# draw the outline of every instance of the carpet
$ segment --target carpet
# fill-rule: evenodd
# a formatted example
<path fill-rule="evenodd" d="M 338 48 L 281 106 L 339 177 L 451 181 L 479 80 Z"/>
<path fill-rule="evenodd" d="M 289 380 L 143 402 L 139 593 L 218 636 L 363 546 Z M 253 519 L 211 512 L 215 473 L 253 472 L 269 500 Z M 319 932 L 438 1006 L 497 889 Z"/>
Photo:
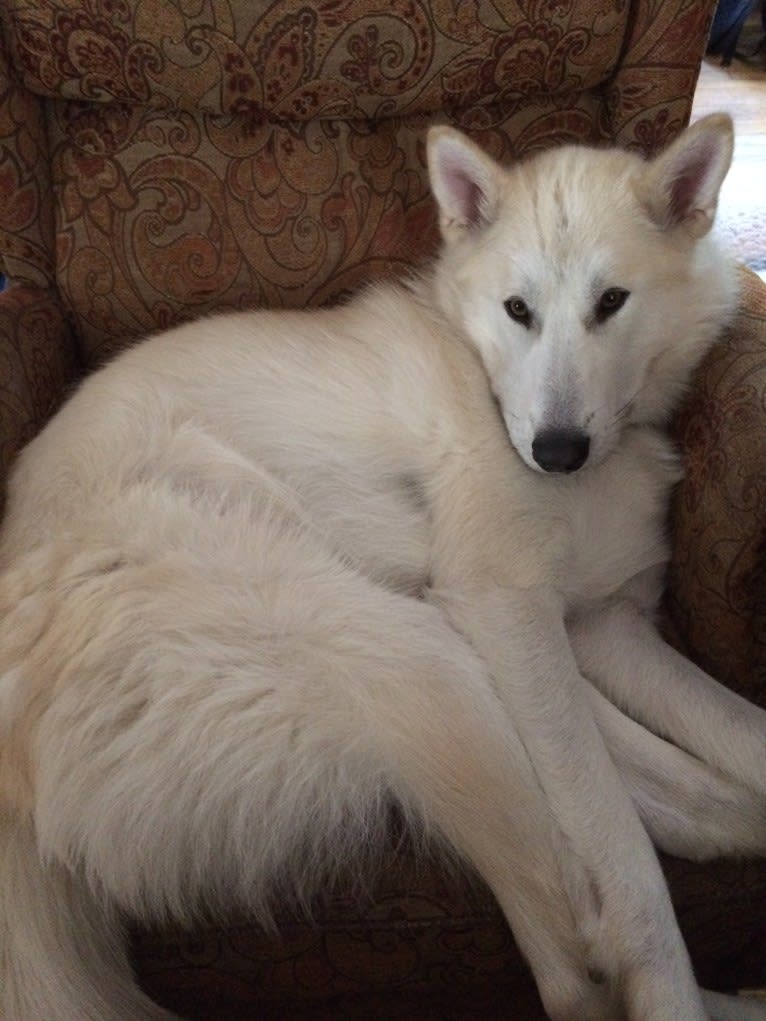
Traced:
<path fill-rule="evenodd" d="M 738 137 L 733 165 L 723 187 L 718 216 L 719 230 L 736 257 L 766 279 L 766 144 L 761 136 L 751 134 Z M 763 102 L 766 106 L 766 35 L 760 5 L 749 16 L 738 41 L 736 55 L 730 72 L 735 80 L 745 76 L 755 90 L 763 90 Z M 741 114 L 748 118 L 746 105 Z M 722 91 L 722 99 L 726 100 L 726 92 Z"/>
<path fill-rule="evenodd" d="M 736 158 L 722 189 L 717 219 L 717 230 L 735 256 L 766 279 L 766 160 L 738 162 Z"/>

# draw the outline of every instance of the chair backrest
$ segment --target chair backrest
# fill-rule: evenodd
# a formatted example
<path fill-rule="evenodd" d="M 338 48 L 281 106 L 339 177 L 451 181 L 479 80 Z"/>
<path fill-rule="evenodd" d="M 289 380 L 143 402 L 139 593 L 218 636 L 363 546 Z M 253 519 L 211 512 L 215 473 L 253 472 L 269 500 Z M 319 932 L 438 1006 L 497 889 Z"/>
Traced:
<path fill-rule="evenodd" d="M 331 301 L 372 278 L 398 271 L 432 251 L 435 233 L 424 158 L 424 128 L 437 119 L 464 127 L 499 158 L 511 159 L 561 141 L 614 142 L 648 151 L 656 150 L 685 125 L 715 3 L 686 0 L 495 0 L 274 0 L 17 0 L 1 7 L 4 51 L 0 65 L 0 254 L 10 279 L 57 289 L 87 362 L 97 361 L 129 339 L 216 308 L 249 305 L 292 306 Z"/>

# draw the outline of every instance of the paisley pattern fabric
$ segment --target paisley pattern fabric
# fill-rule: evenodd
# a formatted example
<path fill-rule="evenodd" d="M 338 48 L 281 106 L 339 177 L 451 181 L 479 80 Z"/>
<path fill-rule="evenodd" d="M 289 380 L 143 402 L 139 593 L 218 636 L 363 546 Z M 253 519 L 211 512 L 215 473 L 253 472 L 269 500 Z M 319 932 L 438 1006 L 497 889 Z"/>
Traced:
<path fill-rule="evenodd" d="M 371 1016 L 362 1012 L 380 997 L 388 1010 L 397 1002 L 400 1010 L 428 993 L 433 998 L 443 988 L 459 995 L 462 987 L 495 984 L 507 990 L 509 983 L 530 986 L 530 978 L 506 925 L 488 891 L 462 874 L 448 874 L 435 858 L 427 867 L 416 867 L 410 848 L 386 861 L 368 899 L 361 904 L 339 893 L 316 912 L 320 925 L 313 927 L 288 916 L 279 920 L 280 939 L 276 940 L 249 924 L 234 924 L 225 930 L 211 926 L 197 930 L 193 936 L 179 932 L 170 944 L 167 933 L 147 932 L 135 934 L 134 955 L 145 986 L 157 999 L 193 1016 L 204 1003 L 203 1016 L 216 1017 L 216 1009 L 243 1009 L 257 1002 L 259 1010 L 282 1010 L 282 1017 L 292 1017 L 302 1009 L 327 1010 L 329 1001 L 339 1017 Z M 436 1017 L 433 1001 L 425 1017 Z M 219 981 L 207 982 L 213 973 Z"/>
<path fill-rule="evenodd" d="M 287 0 L 257 5 L 241 0 L 208 4 L 144 0 L 41 0 L 16 5 L 8 27 L 13 61 L 29 91 L 66 99 L 137 104 L 221 114 L 248 113 L 255 117 L 300 123 L 318 118 L 379 120 L 385 117 L 518 103 L 530 94 L 576 92 L 599 85 L 613 73 L 627 27 L 628 5 L 520 0 L 502 5 L 419 0 Z"/>
<path fill-rule="evenodd" d="M 418 868 L 409 848 L 385 865 L 368 899 L 361 904 L 339 894 L 317 910 L 314 925 L 288 917 L 279 920 L 279 938 L 241 920 L 224 926 L 199 926 L 194 932 L 136 931 L 133 941 L 133 959 L 145 989 L 159 1002 L 187 1017 L 207 1021 L 267 1019 L 399 1019 L 403 1021 L 464 1021 L 468 1019 L 546 1021 L 531 976 L 488 889 L 465 874 L 445 871 L 437 859 Z M 752 987 L 763 981 L 764 911 L 766 907 L 766 871 L 761 863 L 718 863 L 702 865 L 665 857 L 662 863 L 699 981 L 718 988 Z"/>
<path fill-rule="evenodd" d="M 0 515 L 5 488 L 6 469 L 16 451 L 33 437 L 41 425 L 60 404 L 71 384 L 81 373 L 79 359 L 70 329 L 63 316 L 61 305 L 55 292 L 24 285 L 15 285 L 0 295 Z"/>
<path fill-rule="evenodd" d="M 562 141 L 615 141 L 650 153 L 674 135 L 686 121 L 713 5 L 692 0 L 592 3 L 560 0 L 327 0 L 317 3 L 288 0 L 257 6 L 246 0 L 221 0 L 208 4 L 162 0 L 15 0 L 4 8 L 3 21 L 16 102 L 6 126 L 7 149 L 15 154 L 6 171 L 11 189 L 27 189 L 6 233 L 25 248 L 7 263 L 13 277 L 39 281 L 43 252 L 55 263 L 56 281 L 90 360 L 100 361 L 128 339 L 214 309 L 246 305 L 299 306 L 335 301 L 367 280 L 398 272 L 432 253 L 436 235 L 426 179 L 423 129 L 436 118 L 465 127 L 498 158 L 512 159 Z M 22 130 L 35 135 L 38 157 L 19 159 Z M 38 233 L 55 219 L 55 244 L 41 245 Z M 37 214 L 19 223 L 22 208 Z"/>
<path fill-rule="evenodd" d="M 715 2 L 692 0 L 193 0 L 4 0 L 0 13 L 0 259 L 14 286 L 0 297 L 0 472 L 53 411 L 83 367 L 96 364 L 134 337 L 222 307 L 307 305 L 334 302 L 370 279 L 400 273 L 435 249 L 435 216 L 427 188 L 423 135 L 434 119 L 461 125 L 498 158 L 509 160 L 564 141 L 614 142 L 651 154 L 685 125 Z M 143 982 L 152 995 L 194 1019 L 374 1018 L 441 1021 L 514 1016 L 529 1021 L 544 1017 L 529 975 L 489 891 L 459 871 L 420 865 L 406 852 L 387 863 L 361 907 L 340 889 L 309 925 L 286 917 L 278 939 L 242 919 L 193 931 L 135 932 L 133 954 Z M 742 313 L 701 371 L 677 426 L 689 469 L 677 499 L 667 628 L 708 669 L 752 697 L 765 698 L 764 464 L 766 455 L 766 293 L 753 277 L 744 283 Z M 666 869 L 699 976 L 713 987 L 763 983 L 766 936 L 766 872 L 761 863 L 701 866 L 667 860 Z"/>
<path fill-rule="evenodd" d="M 52 286 L 54 279 L 54 207 L 50 184 L 50 171 L 43 105 L 30 93 L 14 85 L 7 59 L 3 36 L 0 32 L 0 271 L 16 282 L 27 282 L 40 287 Z"/>
<path fill-rule="evenodd" d="M 674 551 L 670 582 L 670 610 L 694 657 L 712 673 L 766 706 L 766 459 L 766 288 L 755 274 L 743 270 L 742 312 L 725 342 L 719 345 L 701 367 L 688 401 L 678 417 L 677 429 L 685 460 L 686 476 L 676 498 Z"/>

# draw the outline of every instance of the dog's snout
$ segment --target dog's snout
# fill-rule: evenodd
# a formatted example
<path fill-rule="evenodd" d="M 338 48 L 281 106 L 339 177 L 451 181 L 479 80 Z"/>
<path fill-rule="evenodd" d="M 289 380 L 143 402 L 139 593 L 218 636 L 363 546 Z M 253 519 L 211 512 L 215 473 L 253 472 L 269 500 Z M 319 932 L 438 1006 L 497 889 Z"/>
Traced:
<path fill-rule="evenodd" d="M 537 434 L 532 442 L 532 454 L 535 461 L 545 472 L 558 473 L 570 473 L 580 469 L 587 459 L 590 446 L 590 438 L 587 433 L 577 430 L 548 429 Z"/>

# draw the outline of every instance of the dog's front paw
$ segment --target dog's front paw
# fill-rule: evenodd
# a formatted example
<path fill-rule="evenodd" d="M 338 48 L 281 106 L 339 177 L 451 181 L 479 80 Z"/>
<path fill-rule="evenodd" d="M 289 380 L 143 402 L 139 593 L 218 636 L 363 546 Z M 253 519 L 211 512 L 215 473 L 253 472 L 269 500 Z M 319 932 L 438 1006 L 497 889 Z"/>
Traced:
<path fill-rule="evenodd" d="M 703 990 L 703 997 L 704 1004 L 710 1015 L 711 1021 L 766 1021 L 766 1000 L 753 997 L 736 997 Z"/>

